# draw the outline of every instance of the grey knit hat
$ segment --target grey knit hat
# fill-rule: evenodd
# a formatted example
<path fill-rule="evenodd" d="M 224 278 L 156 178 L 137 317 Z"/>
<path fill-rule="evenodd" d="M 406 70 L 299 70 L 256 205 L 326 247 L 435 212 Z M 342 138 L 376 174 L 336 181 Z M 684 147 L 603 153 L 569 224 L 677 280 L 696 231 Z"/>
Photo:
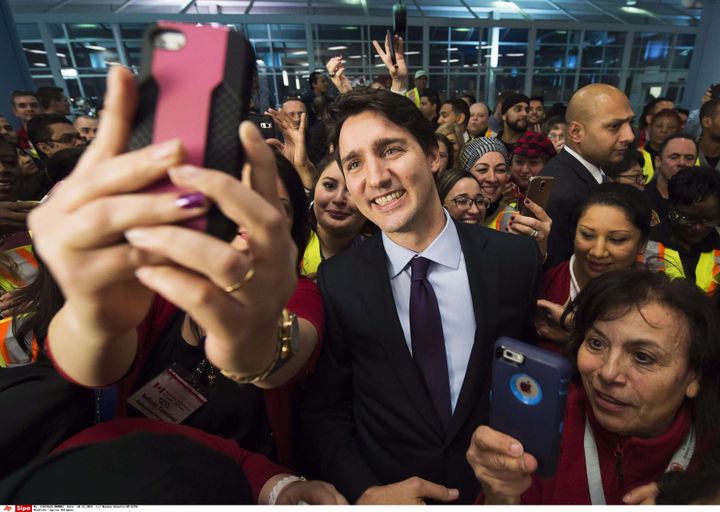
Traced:
<path fill-rule="evenodd" d="M 503 155 L 506 161 L 509 160 L 508 152 L 504 144 L 498 138 L 484 137 L 478 137 L 467 142 L 460 153 L 458 160 L 458 166 L 467 171 L 469 171 L 478 160 L 484 155 L 490 152 L 497 152 Z"/>

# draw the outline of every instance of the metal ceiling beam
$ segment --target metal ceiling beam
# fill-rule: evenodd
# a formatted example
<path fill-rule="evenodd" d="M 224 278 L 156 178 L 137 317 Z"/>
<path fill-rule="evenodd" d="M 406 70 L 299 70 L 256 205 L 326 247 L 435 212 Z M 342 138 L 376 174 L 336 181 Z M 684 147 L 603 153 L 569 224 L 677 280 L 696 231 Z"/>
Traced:
<path fill-rule="evenodd" d="M 474 18 L 479 19 L 479 17 L 471 8 L 466 2 L 465 0 L 460 0 L 460 2 L 470 13 Z"/>
<path fill-rule="evenodd" d="M 425 14 L 418 2 L 417 0 L 413 0 L 413 2 L 416 8 L 422 17 L 425 17 Z"/>
<path fill-rule="evenodd" d="M 113 12 L 116 13 L 120 13 L 127 9 L 134 1 L 135 0 L 126 0 Z"/>
<path fill-rule="evenodd" d="M 64 0 L 59 3 L 52 6 L 44 11 L 45 12 L 49 12 L 61 9 L 63 7 L 72 2 L 74 0 Z"/>
<path fill-rule="evenodd" d="M 181 7 L 179 12 L 182 14 L 186 13 L 188 9 L 194 5 L 196 0 L 187 0 Z"/>
<path fill-rule="evenodd" d="M 585 2 L 593 7 L 600 12 L 614 19 L 622 24 L 628 24 L 626 21 L 619 17 L 611 13 L 605 9 L 599 6 L 592 1 L 590 0 L 585 0 Z"/>
<path fill-rule="evenodd" d="M 369 12 L 367 2 L 367 0 L 360 0 L 361 5 L 365 16 L 369 16 Z"/>
<path fill-rule="evenodd" d="M 551 0 L 545 0 L 546 2 L 558 10 L 562 12 L 572 20 L 579 23 L 582 22 L 567 10 L 555 2 Z"/>
<path fill-rule="evenodd" d="M 256 0 L 250 0 L 244 13 L 246 15 L 248 15 L 250 12 L 254 4 L 254 1 Z"/>

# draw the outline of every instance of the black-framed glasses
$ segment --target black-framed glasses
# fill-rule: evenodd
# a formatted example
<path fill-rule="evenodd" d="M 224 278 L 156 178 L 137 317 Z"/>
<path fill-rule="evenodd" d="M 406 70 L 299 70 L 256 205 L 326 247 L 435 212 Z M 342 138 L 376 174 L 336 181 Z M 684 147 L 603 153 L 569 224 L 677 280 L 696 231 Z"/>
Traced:
<path fill-rule="evenodd" d="M 647 178 L 641 173 L 636 174 L 627 174 L 623 175 L 623 174 L 616 176 L 616 180 L 622 179 L 637 184 L 644 184 Z"/>
<path fill-rule="evenodd" d="M 79 133 L 66 133 L 61 135 L 56 139 L 49 139 L 48 142 L 51 142 L 63 144 L 72 144 L 76 140 L 85 141 Z"/>
<path fill-rule="evenodd" d="M 669 218 L 678 224 L 688 227 L 701 226 L 707 228 L 714 228 L 720 225 L 720 219 L 706 219 L 688 216 L 678 212 L 674 209 L 671 209 L 668 214 Z"/>
<path fill-rule="evenodd" d="M 452 201 L 457 208 L 461 209 L 466 210 L 470 209 L 473 203 L 481 210 L 487 209 L 490 204 L 490 200 L 484 196 L 478 195 L 473 198 L 466 195 L 459 195 L 452 199 Z"/>

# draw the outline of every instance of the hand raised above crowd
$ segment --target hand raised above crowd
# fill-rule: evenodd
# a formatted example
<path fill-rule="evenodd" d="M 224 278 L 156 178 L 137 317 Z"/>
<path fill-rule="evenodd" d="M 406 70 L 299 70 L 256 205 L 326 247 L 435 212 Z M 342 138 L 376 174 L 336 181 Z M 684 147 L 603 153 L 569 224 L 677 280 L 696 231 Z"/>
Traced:
<path fill-rule="evenodd" d="M 392 80 L 391 91 L 396 92 L 402 92 L 408 90 L 408 70 L 404 55 L 404 42 L 402 37 L 396 35 L 391 39 L 389 34 L 386 34 L 383 49 L 377 40 L 373 40 L 373 46 L 376 51 L 387 68 Z M 391 43 L 394 47 L 395 57 L 395 64 L 393 64 L 391 54 Z"/>
<path fill-rule="evenodd" d="M 277 139 L 268 139 L 266 142 L 279 150 L 293 165 L 297 171 L 306 189 L 311 189 L 314 184 L 316 171 L 314 166 L 309 160 L 305 144 L 306 140 L 307 114 L 303 113 L 300 116 L 300 121 L 296 122 L 283 110 L 268 109 L 266 113 L 272 117 L 276 127 L 283 135 L 284 143 Z"/>
<path fill-rule="evenodd" d="M 334 56 L 327 62 L 326 67 L 328 74 L 338 91 L 342 94 L 352 90 L 352 86 L 349 79 L 346 75 L 346 69 L 341 56 Z"/>

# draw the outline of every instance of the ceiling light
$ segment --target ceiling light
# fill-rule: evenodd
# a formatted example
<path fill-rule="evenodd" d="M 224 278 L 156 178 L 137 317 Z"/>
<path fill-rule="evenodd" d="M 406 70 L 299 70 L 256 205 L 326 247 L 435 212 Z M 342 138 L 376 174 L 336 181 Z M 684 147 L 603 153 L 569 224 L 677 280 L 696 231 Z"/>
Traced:
<path fill-rule="evenodd" d="M 455 31 L 460 32 L 469 32 L 471 29 L 467 27 L 460 27 L 458 28 L 454 28 Z"/>
<path fill-rule="evenodd" d="M 505 55 L 508 57 L 522 57 L 526 55 L 523 53 L 509 53 Z"/>
<path fill-rule="evenodd" d="M 46 54 L 46 51 L 42 50 L 32 49 L 23 48 L 23 50 L 29 53 L 36 54 Z"/>
<path fill-rule="evenodd" d="M 344 50 L 348 48 L 347 46 L 334 46 L 332 47 L 328 47 L 328 50 L 333 51 Z"/>
<path fill-rule="evenodd" d="M 259 59 L 258 60 L 257 58 L 256 63 L 261 66 L 265 66 L 265 62 L 263 60 Z"/>
<path fill-rule="evenodd" d="M 348 57 L 350 59 L 358 59 L 362 58 L 362 55 L 353 55 Z"/>
<path fill-rule="evenodd" d="M 646 15 L 650 15 L 650 14 L 647 10 L 640 8 L 629 6 L 622 6 L 620 9 L 625 12 L 631 14 Z"/>
<path fill-rule="evenodd" d="M 35 63 L 32 65 L 39 67 L 47 67 L 47 64 L 43 63 Z"/>
<path fill-rule="evenodd" d="M 62 68 L 61 71 L 61 75 L 65 78 L 77 78 L 78 76 L 78 72 L 76 69 L 72 68 Z"/>
<path fill-rule="evenodd" d="M 451 47 L 446 50 L 449 52 L 458 51 L 458 48 L 454 47 Z"/>
<path fill-rule="evenodd" d="M 505 9 L 514 11 L 518 11 L 520 9 L 519 8 L 514 2 L 510 1 L 494 1 L 493 4 L 496 8 L 501 9 Z"/>
<path fill-rule="evenodd" d="M 492 47 L 492 45 L 483 45 L 479 48 L 482 49 L 491 49 Z"/>
<path fill-rule="evenodd" d="M 295 80 L 296 89 L 299 91 L 301 88 L 301 86 L 299 78 L 296 77 Z"/>
<path fill-rule="evenodd" d="M 420 53 L 419 51 L 410 51 L 408 52 L 404 52 L 404 55 L 416 55 Z"/>
<path fill-rule="evenodd" d="M 637 4 L 637 0 L 626 0 L 626 5 L 631 6 L 633 6 Z"/>
<path fill-rule="evenodd" d="M 283 86 L 288 87 L 289 85 L 289 79 L 288 74 L 286 70 L 283 70 L 282 73 Z"/>
<path fill-rule="evenodd" d="M 91 45 L 87 44 L 83 46 L 87 49 L 97 51 L 107 51 L 107 48 L 102 46 L 96 45 Z"/>
<path fill-rule="evenodd" d="M 307 51 L 305 50 L 298 50 L 300 51 L 296 51 L 290 52 L 290 55 L 306 55 L 307 53 Z"/>
<path fill-rule="evenodd" d="M 302 62 L 304 63 L 300 63 L 300 65 L 305 67 L 309 67 L 309 63 L 307 62 Z"/>

